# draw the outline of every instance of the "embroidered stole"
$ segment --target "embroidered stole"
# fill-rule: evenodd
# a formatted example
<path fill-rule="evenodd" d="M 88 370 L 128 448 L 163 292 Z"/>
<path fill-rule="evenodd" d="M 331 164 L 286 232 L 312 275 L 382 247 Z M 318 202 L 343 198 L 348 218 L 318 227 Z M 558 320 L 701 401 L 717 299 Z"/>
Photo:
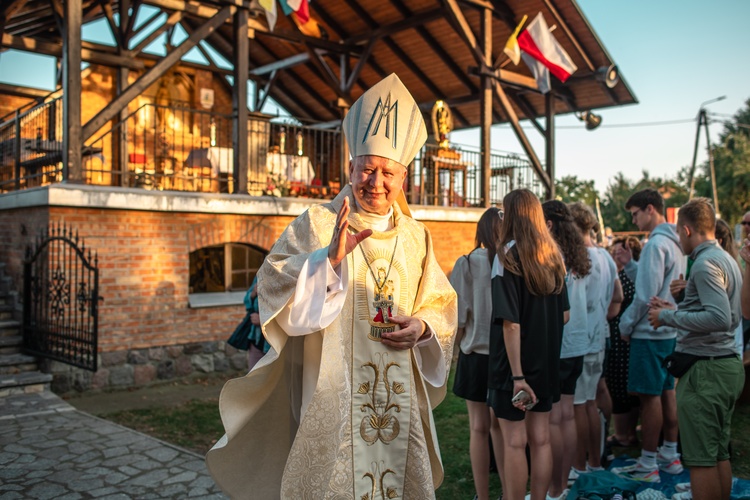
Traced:
<path fill-rule="evenodd" d="M 397 350 L 384 346 L 380 341 L 381 333 L 398 330 L 398 326 L 388 321 L 389 317 L 407 314 L 408 279 L 403 248 L 400 242 L 394 247 L 397 231 L 375 234 L 360 244 L 365 252 L 352 252 L 354 263 L 353 267 L 354 305 L 352 358 L 352 419 L 354 498 L 366 500 L 402 498 L 409 440 L 412 392 L 411 381 L 411 350 Z"/>

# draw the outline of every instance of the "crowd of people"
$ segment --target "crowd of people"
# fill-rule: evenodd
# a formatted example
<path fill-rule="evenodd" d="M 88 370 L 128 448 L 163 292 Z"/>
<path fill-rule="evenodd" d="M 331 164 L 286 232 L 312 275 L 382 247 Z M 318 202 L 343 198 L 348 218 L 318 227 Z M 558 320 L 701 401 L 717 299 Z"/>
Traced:
<path fill-rule="evenodd" d="M 501 208 L 488 208 L 478 221 L 473 250 L 457 260 L 448 280 L 435 259 L 429 230 L 411 217 L 402 190 L 407 166 L 426 140 L 420 109 L 396 75 L 391 75 L 363 94 L 342 123 L 352 158 L 349 169 L 351 182 L 332 202 L 312 207 L 289 225 L 268 255 L 248 296 L 247 334 L 235 332 L 239 340 L 254 347 L 253 368 L 247 376 L 227 382 L 219 401 L 226 434 L 207 455 L 207 466 L 221 488 L 235 498 L 433 499 L 444 474 L 431 410 L 444 398 L 455 342 L 459 347 L 453 392 L 466 401 L 470 430 L 470 455 L 477 500 L 488 500 L 491 454 L 497 465 L 505 500 L 523 500 L 529 482 L 531 500 L 566 498 L 569 485 L 581 476 L 603 470 L 610 446 L 642 446 L 636 462 L 612 471 L 626 478 L 648 482 L 660 481 L 660 473 L 679 474 L 685 464 L 691 468 L 691 486 L 677 498 L 728 499 L 732 476 L 728 448 L 732 412 L 744 383 L 742 315 L 750 317 L 750 212 L 742 221 L 746 237 L 739 255 L 746 264 L 743 278 L 732 233 L 705 199 L 693 199 L 680 209 L 676 225 L 666 222 L 663 196 L 650 188 L 632 194 L 625 207 L 637 228 L 648 236 L 644 245 L 636 237 L 614 237 L 609 245 L 598 244 L 599 222 L 591 209 L 582 203 L 542 202 L 528 189 L 510 191 Z"/>
<path fill-rule="evenodd" d="M 499 420 L 504 447 L 503 498 L 523 499 L 528 477 L 522 449 L 529 443 L 532 499 L 565 499 L 568 486 L 583 474 L 602 470 L 612 447 L 642 447 L 635 463 L 610 470 L 624 478 L 651 483 L 661 481 L 660 473 L 679 474 L 689 465 L 691 482 L 683 485 L 673 499 L 729 499 L 731 488 L 729 436 L 734 405 L 744 386 L 743 354 L 747 343 L 750 302 L 750 211 L 742 222 L 746 239 L 739 254 L 730 226 L 718 218 L 709 200 L 696 198 L 680 208 L 676 225 L 666 222 L 663 197 L 654 189 L 634 192 L 625 205 L 646 243 L 632 236 L 614 238 L 608 248 L 595 242 L 600 228 L 592 210 L 581 203 L 538 202 L 530 192 L 514 191 L 504 199 L 504 222 L 498 227 L 491 283 L 493 306 L 487 330 L 475 331 L 488 323 L 486 306 L 460 312 L 459 327 L 471 328 L 473 338 L 489 336 L 489 388 L 486 402 Z M 463 284 L 457 289 L 459 304 L 469 308 L 466 290 L 487 287 L 487 276 L 467 273 L 460 258 L 450 282 Z M 485 363 L 484 359 L 472 355 L 473 344 L 462 344 L 455 383 L 466 387 L 465 374 L 478 373 L 486 366 L 467 368 L 466 362 Z M 475 478 L 478 499 L 488 499 L 486 473 Z M 549 252 L 549 237 L 554 239 L 563 268 Z M 472 445 L 472 461 L 485 466 Z M 744 280 L 740 268 L 739 255 L 746 264 Z M 513 398 L 518 393 L 529 394 L 526 400 Z M 612 418 L 613 435 L 605 437 Z"/>

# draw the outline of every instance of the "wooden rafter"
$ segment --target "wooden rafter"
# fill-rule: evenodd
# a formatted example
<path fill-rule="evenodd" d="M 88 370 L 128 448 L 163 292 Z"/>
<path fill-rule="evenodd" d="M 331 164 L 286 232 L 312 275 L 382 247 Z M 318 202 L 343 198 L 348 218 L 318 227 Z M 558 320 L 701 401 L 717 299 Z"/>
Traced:
<path fill-rule="evenodd" d="M 299 100 L 293 98 L 294 94 L 289 91 L 283 84 L 277 82 L 273 85 L 278 91 L 274 96 L 287 110 L 291 110 L 295 109 L 301 111 L 299 118 L 313 119 L 316 115 L 311 109 Z M 211 34 L 207 39 L 212 45 L 224 58 L 231 61 L 231 55 L 233 51 L 233 47 L 220 32 L 216 31 Z M 251 57 L 249 58 L 250 64 L 254 67 L 259 67 L 259 63 Z M 191 20 L 186 20 L 185 24 L 189 25 Z M 248 77 L 255 77 L 252 73 Z"/>
<path fill-rule="evenodd" d="M 131 100 L 144 91 L 159 78 L 202 39 L 215 30 L 236 12 L 236 6 L 225 6 L 212 18 L 205 23 L 177 47 L 170 52 L 153 67 L 145 73 L 88 122 L 83 127 L 82 140 L 86 141 L 108 121 L 116 116 Z"/>
<path fill-rule="evenodd" d="M 175 26 L 179 22 L 180 22 L 183 16 L 182 12 L 177 11 L 170 14 L 164 24 L 155 30 L 147 37 L 138 43 L 139 44 L 127 52 L 132 56 L 139 54 L 150 44 L 165 32 Z"/>
<path fill-rule="evenodd" d="M 466 72 L 466 68 L 461 68 L 428 30 L 422 25 L 418 25 L 413 27 L 419 35 L 425 42 L 438 56 L 441 62 L 443 62 L 457 79 L 471 92 L 475 92 L 479 89 L 468 76 Z M 409 9 L 401 0 L 390 0 L 390 3 L 407 19 L 414 18 L 423 18 L 425 14 L 416 14 Z M 435 10 L 440 12 L 441 18 L 445 16 L 445 10 L 441 8 Z"/>
<path fill-rule="evenodd" d="M 26 4 L 27 0 L 10 0 L 0 7 L 0 37 L 4 33 L 5 27 L 7 20 L 11 18 L 16 12 L 20 11 L 22 7 Z"/>
<path fill-rule="evenodd" d="M 103 13 L 106 19 L 113 36 L 115 40 L 116 46 L 124 50 L 127 49 L 121 36 L 121 32 L 114 19 L 114 13 L 112 7 L 111 0 L 98 0 L 101 7 Z"/>
<path fill-rule="evenodd" d="M 436 99 L 442 98 L 444 93 L 414 62 L 395 42 L 389 35 L 382 39 L 388 47 L 406 66 L 410 68 L 417 78 L 432 92 Z M 347 5 L 373 30 L 379 27 L 378 23 L 354 0 L 346 0 Z M 469 124 L 468 120 L 459 112 L 456 109 L 453 114 L 455 118 L 467 125 Z"/>
<path fill-rule="evenodd" d="M 536 173 L 548 189 L 551 182 L 547 174 L 544 170 L 538 157 L 521 126 L 518 117 L 510 103 L 508 98 L 502 86 L 498 80 L 492 78 L 493 86 L 493 91 L 510 123 L 516 135 L 524 150 L 529 158 Z M 466 42 L 468 47 L 474 56 L 476 62 L 480 67 L 482 71 L 491 71 L 488 65 L 485 61 L 484 55 L 470 26 L 456 2 L 456 0 L 443 0 L 446 4 L 451 14 L 452 18 L 459 30 L 459 33 Z"/>
<path fill-rule="evenodd" d="M 6 33 L 2 35 L 2 45 L 3 47 L 49 55 L 61 58 L 63 51 L 62 43 L 44 42 L 31 38 L 15 36 Z M 86 62 L 114 67 L 121 66 L 133 69 L 142 69 L 145 67 L 142 61 L 135 60 L 135 59 L 106 52 L 102 52 L 84 47 L 81 51 L 82 60 Z"/>

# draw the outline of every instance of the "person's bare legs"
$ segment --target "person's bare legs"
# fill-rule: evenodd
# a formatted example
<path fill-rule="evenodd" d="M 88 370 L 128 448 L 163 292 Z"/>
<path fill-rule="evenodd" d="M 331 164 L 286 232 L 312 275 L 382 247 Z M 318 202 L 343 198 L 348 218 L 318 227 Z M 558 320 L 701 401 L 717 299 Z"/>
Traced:
<path fill-rule="evenodd" d="M 255 346 L 256 345 L 251 344 L 248 349 L 247 352 L 248 371 L 252 369 L 260 360 L 264 356 L 264 352 Z"/>
<path fill-rule="evenodd" d="M 504 444 L 501 430 L 497 419 L 492 408 L 488 408 L 491 421 L 490 432 L 492 439 L 493 450 L 496 464 L 501 483 L 504 489 L 505 480 L 504 477 Z"/>
<path fill-rule="evenodd" d="M 674 389 L 670 390 L 667 390 L 662 393 L 661 399 L 663 426 L 664 441 L 678 442 L 678 424 L 677 411 L 676 394 Z"/>
<path fill-rule="evenodd" d="M 552 497 L 558 497 L 567 486 L 568 478 L 573 461 L 576 454 L 577 440 L 577 434 L 573 400 L 575 396 L 563 394 L 559 403 L 553 405 L 553 409 L 550 416 L 551 420 L 550 427 L 551 442 L 554 444 L 552 437 L 553 426 L 552 423 L 556 406 L 559 412 L 559 419 L 558 428 L 556 432 L 560 432 L 560 454 L 559 459 L 555 454 L 556 452 L 553 447 L 553 469 L 551 482 L 549 492 Z"/>
<path fill-rule="evenodd" d="M 653 452 L 657 451 L 659 436 L 662 429 L 663 420 L 662 401 L 661 397 L 652 395 L 642 394 L 638 394 L 641 404 L 641 422 L 642 450 Z M 676 441 L 676 436 L 673 441 Z"/>
<path fill-rule="evenodd" d="M 576 451 L 574 456 L 573 465 L 577 470 L 586 470 L 586 456 L 588 449 L 589 432 L 588 427 L 588 420 L 586 404 L 574 404 L 574 419 L 576 427 L 576 434 L 577 438 Z"/>
<path fill-rule="evenodd" d="M 553 404 L 550 414 L 550 422 L 549 426 L 550 442 L 552 454 L 552 474 L 550 483 L 549 494 L 552 497 L 559 497 L 564 489 L 564 485 L 561 481 L 563 473 L 562 472 L 563 464 L 562 466 L 564 452 L 563 445 L 563 439 L 561 427 L 561 420 L 562 414 L 561 401 Z"/>
<path fill-rule="evenodd" d="M 504 446 L 504 469 L 503 500 L 523 500 L 525 495 L 528 478 L 528 470 L 526 458 L 526 448 L 527 440 L 526 429 L 524 421 L 512 421 L 504 419 L 498 419 L 503 438 Z"/>
<path fill-rule="evenodd" d="M 489 465 L 490 461 L 488 445 L 488 439 L 491 423 L 490 410 L 485 403 L 472 401 L 466 401 L 467 406 L 470 426 L 470 458 L 476 494 L 479 500 L 489 500 Z"/>
<path fill-rule="evenodd" d="M 690 471 L 691 490 L 694 500 L 729 500 L 731 492 L 732 473 L 730 461 L 727 460 L 718 462 L 716 466 L 710 467 L 699 467 L 691 466 Z"/>
<path fill-rule="evenodd" d="M 634 443 L 637 437 L 636 428 L 639 412 L 637 407 L 626 413 L 613 414 L 614 432 L 614 436 L 616 440 L 624 444 L 630 444 Z"/>
<path fill-rule="evenodd" d="M 526 426 L 526 431 L 531 454 L 531 500 L 545 500 L 549 488 L 552 471 L 552 455 L 550 443 L 549 426 L 550 412 L 527 412 L 525 420 Z"/>
<path fill-rule="evenodd" d="M 601 451 L 602 427 L 596 400 L 588 400 L 585 405 L 588 422 L 588 463 L 591 467 L 596 468 L 601 467 Z"/>

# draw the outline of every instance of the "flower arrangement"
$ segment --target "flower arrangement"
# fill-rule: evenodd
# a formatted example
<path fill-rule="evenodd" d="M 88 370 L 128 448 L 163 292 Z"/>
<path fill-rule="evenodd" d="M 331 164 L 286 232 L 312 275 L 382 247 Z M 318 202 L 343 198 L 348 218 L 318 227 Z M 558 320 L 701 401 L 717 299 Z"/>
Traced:
<path fill-rule="evenodd" d="M 279 197 L 289 196 L 291 191 L 291 185 L 284 175 L 277 174 L 268 176 L 266 186 L 263 191 L 263 195 Z"/>

